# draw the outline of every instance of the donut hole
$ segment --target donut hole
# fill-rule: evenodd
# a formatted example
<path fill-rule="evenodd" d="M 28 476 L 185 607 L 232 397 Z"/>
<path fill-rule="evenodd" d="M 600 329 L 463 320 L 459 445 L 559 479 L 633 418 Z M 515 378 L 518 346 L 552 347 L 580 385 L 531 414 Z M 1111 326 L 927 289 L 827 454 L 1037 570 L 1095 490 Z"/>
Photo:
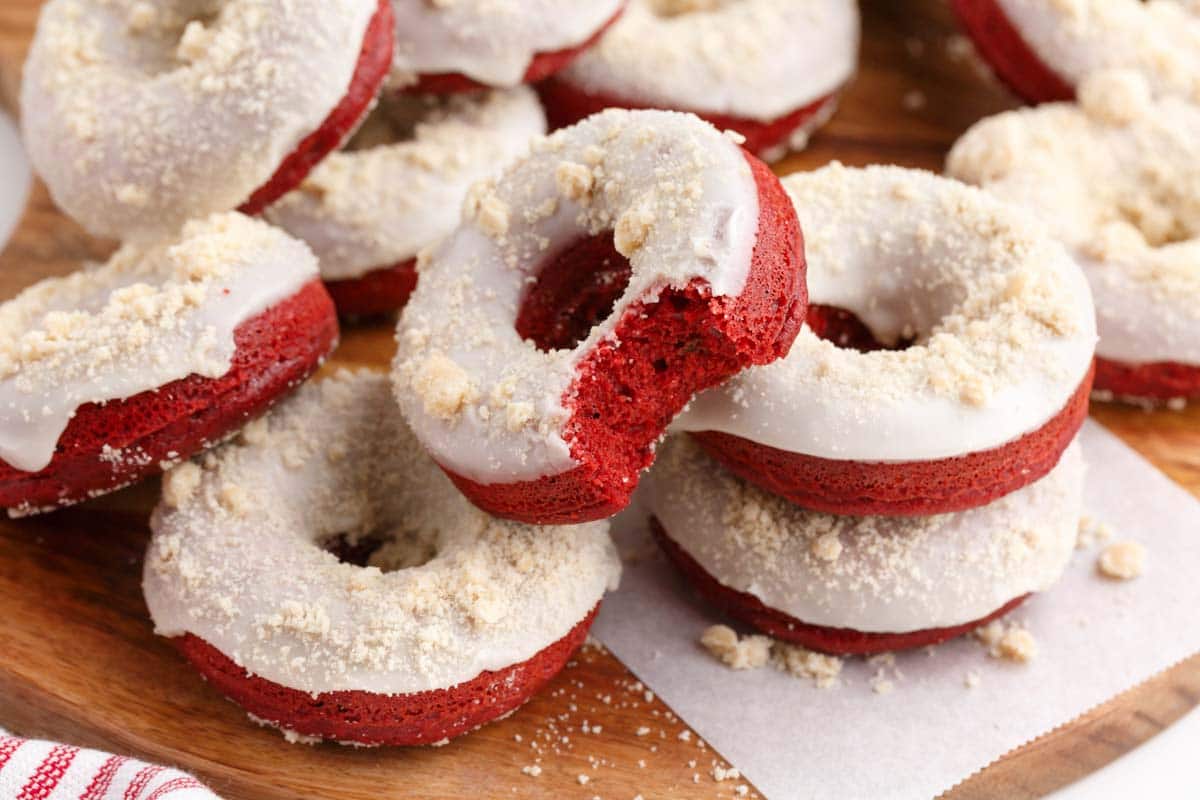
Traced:
<path fill-rule="evenodd" d="M 810 305 L 805 323 L 819 339 L 831 342 L 840 348 L 853 350 L 864 353 L 882 350 L 901 351 L 913 345 L 916 341 L 915 334 L 903 335 L 893 343 L 889 344 L 879 340 L 857 315 L 847 309 L 824 305 Z"/>
<path fill-rule="evenodd" d="M 438 556 L 437 540 L 427 532 L 407 529 L 373 530 L 356 533 L 337 533 L 322 540 L 320 546 L 344 563 L 360 567 L 374 567 L 385 573 L 424 566 Z"/>
<path fill-rule="evenodd" d="M 156 4 L 139 3 L 127 9 L 123 26 L 128 32 L 128 49 L 121 55 L 123 61 L 131 58 L 145 75 L 152 76 L 174 71 L 202 60 L 217 46 L 223 24 L 223 10 L 233 4 L 219 0 L 200 0 L 196 2 L 180 2 Z"/>
<path fill-rule="evenodd" d="M 618 300 L 626 290 L 632 271 L 630 262 L 616 250 L 611 233 L 602 233 L 576 241 L 558 253 L 542 269 L 522 300 L 515 326 L 518 334 L 544 351 L 572 349 L 587 338 L 594 327 L 611 315 Z M 659 359 L 654 368 L 661 372 L 667 369 L 665 361 Z M 672 302 L 682 299 L 671 297 Z"/>

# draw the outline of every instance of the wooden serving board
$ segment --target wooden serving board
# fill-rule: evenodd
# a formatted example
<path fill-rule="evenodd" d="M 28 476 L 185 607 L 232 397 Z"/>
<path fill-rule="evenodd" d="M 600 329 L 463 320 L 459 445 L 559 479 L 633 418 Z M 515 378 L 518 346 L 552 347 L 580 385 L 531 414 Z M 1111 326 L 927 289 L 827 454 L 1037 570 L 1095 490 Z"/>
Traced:
<path fill-rule="evenodd" d="M 176 764 L 195 772 L 230 800 L 512 797 L 594 798 L 733 797 L 737 782 L 716 783 L 708 776 L 717 754 L 677 735 L 686 728 L 610 654 L 596 648 L 585 652 L 546 691 L 512 717 L 440 749 L 370 750 L 286 745 L 276 733 L 250 726 L 241 711 L 206 687 L 165 642 L 153 636 L 139 588 L 141 558 L 148 535 L 146 519 L 159 487 L 154 482 L 60 513 L 18 522 L 0 522 L 0 722 L 22 735 L 54 738 Z M 835 158 L 854 165 L 883 161 L 939 170 L 948 145 L 973 121 L 1013 104 L 965 55 L 943 0 L 863 0 L 866 28 L 862 71 L 844 99 L 842 110 L 807 152 L 782 164 L 781 171 L 812 168 Z M 1007 757 L 947 794 L 951 798 L 1034 797 L 1056 789 L 1102 766 L 1167 726 L 1200 701 L 1200 661 L 1197 656 Z M 82 259 L 103 257 L 112 245 L 91 240 L 53 208 L 43 187 L 35 185 L 23 222 L 0 259 L 0 298 L 39 278 L 72 270 Z M 1200 496 L 1200 407 L 1179 414 L 1100 406 L 1092 414 L 1181 484 Z M 21 61 L 40 5 L 36 0 L 4 0 L 0 5 L 0 102 L 14 110 Z M 347 330 L 335 363 L 383 366 L 392 350 L 389 327 Z M 543 771 L 537 778 L 522 774 L 535 760 Z"/>

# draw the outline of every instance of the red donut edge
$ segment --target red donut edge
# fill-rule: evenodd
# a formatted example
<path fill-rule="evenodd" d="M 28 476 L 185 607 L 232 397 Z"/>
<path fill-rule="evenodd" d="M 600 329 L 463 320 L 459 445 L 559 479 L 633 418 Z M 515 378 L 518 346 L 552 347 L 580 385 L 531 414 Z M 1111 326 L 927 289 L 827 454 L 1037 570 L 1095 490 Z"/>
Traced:
<path fill-rule="evenodd" d="M 584 52 L 592 48 L 617 21 L 625 10 L 623 6 L 594 33 L 581 44 L 554 51 L 546 51 L 535 54 L 522 78 L 522 84 L 532 84 L 542 81 L 566 68 Z M 483 90 L 495 88 L 459 73 L 423 73 L 418 76 L 416 82 L 399 90 L 406 94 L 449 94 Z"/>
<path fill-rule="evenodd" d="M 653 462 L 653 447 L 670 422 L 696 392 L 717 384 L 750 365 L 768 363 L 786 355 L 803 323 L 807 307 L 803 238 L 794 207 L 776 176 L 760 160 L 745 152 L 758 188 L 760 211 L 757 236 L 746 286 L 737 297 L 712 297 L 707 283 L 696 281 L 683 289 L 665 289 L 655 304 L 634 303 L 618 323 L 611 341 L 601 344 L 580 362 L 576 378 L 563 400 L 572 415 L 564 427 L 573 458 L 580 465 L 566 472 L 529 481 L 481 484 L 443 467 L 456 486 L 476 505 L 494 515 L 535 524 L 568 524 L 607 518 L 625 507 L 638 482 L 638 473 Z"/>
<path fill-rule="evenodd" d="M 814 625 L 800 621 L 783 612 L 765 605 L 754 595 L 727 587 L 714 577 L 668 535 L 657 518 L 651 518 L 651 530 L 659 546 L 676 569 L 704 600 L 730 617 L 740 621 L 778 640 L 804 647 L 808 649 L 840 656 L 869 655 L 936 645 L 968 633 L 979 627 L 1012 611 L 1028 598 L 1028 594 L 1013 599 L 994 612 L 978 620 L 951 627 L 933 628 L 903 633 L 872 633 L 843 628 Z"/>
<path fill-rule="evenodd" d="M 417 284 L 416 258 L 392 266 L 373 270 L 359 277 L 324 282 L 340 316 L 354 318 L 366 318 L 384 316 L 400 310 L 405 306 Z"/>
<path fill-rule="evenodd" d="M 1041 479 L 1053 469 L 1087 417 L 1094 365 L 1061 411 L 1036 430 L 996 448 L 943 459 L 907 462 L 871 462 L 829 459 L 780 450 L 741 437 L 713 431 L 694 432 L 690 434 L 707 453 L 740 478 L 804 508 L 815 511 L 842 515 L 920 516 L 960 511 L 982 506 Z"/>
<path fill-rule="evenodd" d="M 577 123 L 587 117 L 609 108 L 674 110 L 694 114 L 720 130 L 733 130 L 745 137 L 744 147 L 752 153 L 762 154 L 787 144 L 794 132 L 809 125 L 838 102 L 841 89 L 821 97 L 797 109 L 768 122 L 729 115 L 715 114 L 684 108 L 674 108 L 631 100 L 603 93 L 587 93 L 560 77 L 554 77 L 537 86 L 552 131 Z"/>
<path fill-rule="evenodd" d="M 218 379 L 192 375 L 121 400 L 81 405 L 58 440 L 54 457 L 46 468 L 34 473 L 20 471 L 0 461 L 0 506 L 24 515 L 72 504 L 112 491 L 160 472 L 162 462 L 178 462 L 226 438 L 310 376 L 337 344 L 338 326 L 333 303 L 319 280 L 313 279 L 292 295 L 240 324 L 235 331 L 235 351 L 229 371 Z M 103 460 L 106 445 L 113 450 L 136 453 L 138 457 Z"/>
<path fill-rule="evenodd" d="M 485 671 L 470 680 L 445 689 L 391 695 L 355 690 L 313 694 L 284 686 L 248 673 L 215 647 L 192 633 L 170 640 L 215 689 L 259 720 L 288 732 L 344 743 L 395 746 L 434 745 L 470 732 L 516 710 L 554 678 L 586 640 L 589 629 L 599 609 L 599 603 L 564 636 L 525 661 L 497 671 Z"/>
<path fill-rule="evenodd" d="M 1075 89 L 1070 83 L 1045 64 L 1026 41 L 995 0 L 952 0 L 951 4 L 962 26 L 967 32 L 984 58 L 991 66 L 998 78 L 1022 99 L 1032 104 L 1057 101 L 1069 101 L 1075 99 Z"/>
<path fill-rule="evenodd" d="M 379 0 L 377 9 L 368 25 L 356 69 L 346 93 L 318 128 L 304 139 L 283 161 L 269 180 L 255 191 L 238 210 L 247 215 L 256 215 L 297 187 L 324 158 L 341 147 L 369 112 L 391 68 L 394 43 L 394 20 L 391 0 Z"/>
<path fill-rule="evenodd" d="M 1156 362 L 1140 364 L 1131 364 L 1098 357 L 1094 390 L 1107 393 L 1118 399 L 1164 404 L 1173 400 L 1187 400 L 1200 398 L 1200 366 L 1171 362 Z"/>

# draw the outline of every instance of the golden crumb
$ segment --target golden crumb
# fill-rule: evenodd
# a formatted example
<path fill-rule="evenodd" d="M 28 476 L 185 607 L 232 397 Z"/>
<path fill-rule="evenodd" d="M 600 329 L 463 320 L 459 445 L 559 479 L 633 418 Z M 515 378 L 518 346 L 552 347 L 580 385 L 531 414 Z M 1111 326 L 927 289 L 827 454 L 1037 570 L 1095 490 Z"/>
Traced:
<path fill-rule="evenodd" d="M 195 464 L 191 462 L 186 462 L 176 467 L 165 475 L 162 486 L 162 500 L 169 508 L 179 508 L 189 500 L 201 482 L 202 470 Z"/>
<path fill-rule="evenodd" d="M 737 670 L 759 668 L 766 664 L 770 655 L 770 639 L 764 636 L 751 635 L 739 639 L 738 634 L 726 625 L 713 625 L 706 630 L 701 637 L 700 642 L 710 653 L 731 668 Z"/>
<path fill-rule="evenodd" d="M 1109 545 L 1102 551 L 1097 561 L 1097 568 L 1102 575 L 1109 578 L 1121 580 L 1129 580 L 1141 576 L 1144 572 L 1147 553 L 1146 548 L 1139 542 L 1131 540 L 1123 540 Z"/>

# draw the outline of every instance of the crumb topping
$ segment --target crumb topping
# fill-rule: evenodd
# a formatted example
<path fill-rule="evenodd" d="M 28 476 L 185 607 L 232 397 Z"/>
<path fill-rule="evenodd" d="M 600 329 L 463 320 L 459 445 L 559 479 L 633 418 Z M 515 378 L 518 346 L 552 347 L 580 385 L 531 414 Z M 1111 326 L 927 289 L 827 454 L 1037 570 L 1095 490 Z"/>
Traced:
<path fill-rule="evenodd" d="M 155 513 L 144 575 L 145 593 L 158 633 L 171 637 L 190 632 L 212 644 L 246 669 L 288 687 L 315 693 L 342 690 L 402 693 L 447 687 L 526 659 L 568 633 L 618 580 L 619 564 L 604 523 L 545 529 L 491 518 L 466 501 L 416 443 L 400 418 L 383 375 L 344 372 L 305 387 L 266 416 L 265 428 L 199 462 L 179 466 L 167 479 L 163 503 Z M 371 551 L 364 567 L 345 562 L 324 548 L 331 542 Z"/>
<path fill-rule="evenodd" d="M 223 0 L 198 4 L 176 0 L 152 4 L 136 0 L 53 0 L 44 6 L 26 67 L 21 99 L 23 133 L 34 165 L 47 182 L 57 203 L 94 233 L 122 239 L 163 236 L 177 231 L 185 221 L 239 206 L 268 179 L 302 139 L 316 130 L 344 95 L 356 67 L 366 28 L 378 5 L 372 0 L 295 0 L 265 4 L 251 0 Z"/>
<path fill-rule="evenodd" d="M 1053 104 L 1001 114 L 978 123 L 956 144 L 948 160 L 949 174 L 976 185 L 1044 220 L 1085 269 L 1095 296 L 1101 338 L 1099 354 L 1130 363 L 1161 360 L 1200 363 L 1196 332 L 1200 327 L 1200 168 L 1200 107 L 1175 98 L 1152 100 L 1145 79 L 1127 70 L 1100 72 L 1088 78 L 1079 89 L 1080 105 Z"/>
<path fill-rule="evenodd" d="M 586 91 L 667 107 L 771 121 L 833 93 L 849 80 L 856 67 L 859 43 L 859 18 L 856 4 L 838 0 L 657 0 L 630 0 L 623 15 L 595 47 L 586 52 L 558 77 Z"/>
<path fill-rule="evenodd" d="M 1074 549 L 1082 502 L 1082 456 L 1076 444 L 1065 453 L 1059 466 L 1044 479 L 983 507 L 964 512 L 924 517 L 847 517 L 810 512 L 744 482 L 717 465 L 687 437 L 674 437 L 661 447 L 655 466 L 648 476 L 648 505 L 669 536 L 727 588 L 750 593 L 767 605 L 807 623 L 872 632 L 900 632 L 957 625 L 986 616 L 1009 601 L 1028 592 L 1046 590 L 1058 581 Z M 814 542 L 837 540 L 842 547 L 836 560 L 825 558 Z M 712 644 L 729 653 L 737 644 L 726 633 L 712 630 Z"/>
<path fill-rule="evenodd" d="M 464 204 L 464 220 L 456 232 L 419 259 L 420 281 L 400 320 L 393 374 L 397 397 L 418 438 L 443 465 L 468 478 L 488 483 L 556 474 L 576 466 L 563 435 L 576 364 L 602 342 L 610 341 L 618 321 L 635 302 L 653 302 L 664 287 L 683 287 L 695 280 L 707 281 L 714 295 L 736 295 L 745 284 L 758 225 L 757 191 L 743 152 L 710 126 L 689 115 L 666 112 L 610 110 L 534 143 L 531 155 L 510 165 L 500 177 L 473 185 Z M 517 335 L 514 324 L 527 289 L 547 260 L 582 239 L 612 232 L 617 249 L 629 257 L 633 275 L 610 316 L 573 350 L 543 351 Z M 432 379 L 431 363 L 453 380 Z M 461 371 L 440 369 L 451 362 Z"/>
<path fill-rule="evenodd" d="M 796 677 L 812 680 L 817 687 L 824 689 L 836 685 L 843 665 L 843 660 L 837 657 L 819 653 L 761 635 L 749 635 L 741 637 L 730 627 L 718 624 L 708 627 L 701 636 L 700 643 L 710 654 L 733 670 L 757 669 L 769 664 L 780 671 Z M 714 779 L 718 781 L 739 777 L 735 770 L 723 770 L 719 773 L 714 772 Z"/>
<path fill-rule="evenodd" d="M 359 277 L 368 272 L 415 258 L 419 251 L 449 234 L 459 224 L 461 207 L 471 184 L 496 174 L 503 165 L 528 151 L 529 141 L 545 132 L 545 117 L 534 92 L 524 87 L 513 90 L 439 97 L 387 95 L 346 149 L 325 159 L 298 188 L 267 210 L 267 218 L 311 244 L 320 260 L 323 278 L 336 280 Z"/>
<path fill-rule="evenodd" d="M 177 240 L 153 245 L 129 244 L 120 249 L 107 263 L 36 283 L 0 306 L 0 456 L 17 468 L 32 470 L 44 467 L 75 409 L 85 403 L 125 398 L 193 374 L 216 378 L 228 371 L 235 348 L 233 334 L 238 324 L 294 292 L 316 276 L 316 260 L 304 246 L 274 228 L 238 214 L 223 214 L 186 224 Z"/>
<path fill-rule="evenodd" d="M 1109 545 L 1102 551 L 1097 561 L 1097 570 L 1106 577 L 1121 580 L 1129 580 L 1139 577 L 1144 573 L 1147 554 L 1145 546 L 1139 542 L 1130 540 L 1123 540 Z"/>

